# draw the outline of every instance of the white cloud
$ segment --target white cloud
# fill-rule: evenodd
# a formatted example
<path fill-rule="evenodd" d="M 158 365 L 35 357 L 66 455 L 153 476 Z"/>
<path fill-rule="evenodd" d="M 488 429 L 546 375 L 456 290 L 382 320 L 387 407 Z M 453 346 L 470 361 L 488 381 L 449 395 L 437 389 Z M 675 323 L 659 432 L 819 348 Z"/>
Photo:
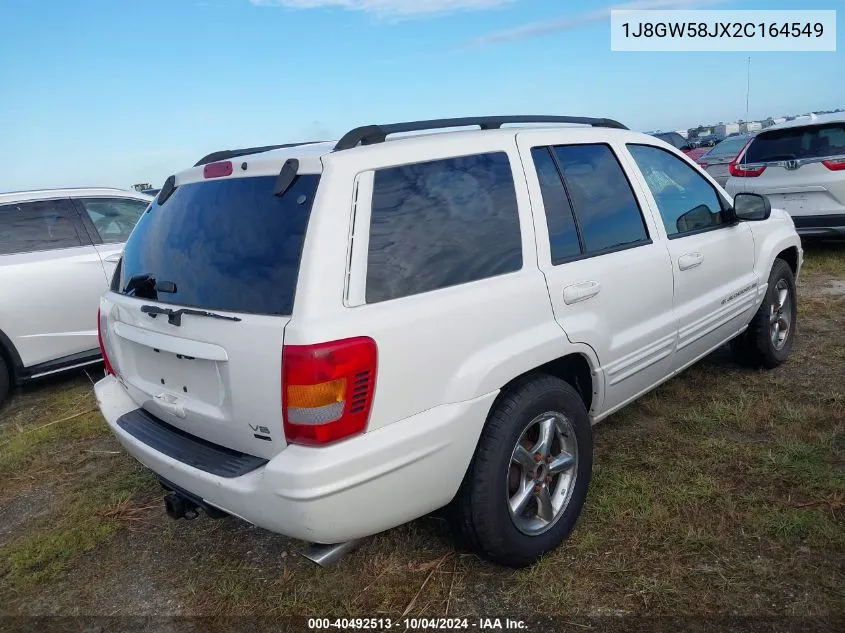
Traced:
<path fill-rule="evenodd" d="M 480 46 L 533 37 L 570 30 L 591 23 L 610 19 L 611 10 L 656 10 L 661 9 L 670 10 L 695 9 L 710 5 L 725 3 L 730 0 L 634 0 L 593 11 L 525 25 L 492 33 L 475 39 L 469 45 L 474 46 Z"/>
<path fill-rule="evenodd" d="M 260 6 L 279 6 L 294 9 L 339 8 L 352 11 L 360 11 L 374 14 L 380 17 L 402 18 L 429 15 L 439 15 L 463 11 L 471 11 L 486 10 L 499 7 L 517 0 L 249 0 L 252 4 Z"/>

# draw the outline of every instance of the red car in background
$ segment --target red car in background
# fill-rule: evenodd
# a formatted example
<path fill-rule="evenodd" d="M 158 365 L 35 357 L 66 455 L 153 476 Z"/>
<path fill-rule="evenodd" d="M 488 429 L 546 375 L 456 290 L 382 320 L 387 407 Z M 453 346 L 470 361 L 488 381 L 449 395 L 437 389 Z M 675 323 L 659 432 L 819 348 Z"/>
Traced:
<path fill-rule="evenodd" d="M 695 147 L 686 139 L 680 134 L 676 132 L 667 132 L 663 133 L 656 133 L 651 135 L 664 141 L 685 153 L 690 158 L 695 161 L 711 149 L 708 147 Z"/>

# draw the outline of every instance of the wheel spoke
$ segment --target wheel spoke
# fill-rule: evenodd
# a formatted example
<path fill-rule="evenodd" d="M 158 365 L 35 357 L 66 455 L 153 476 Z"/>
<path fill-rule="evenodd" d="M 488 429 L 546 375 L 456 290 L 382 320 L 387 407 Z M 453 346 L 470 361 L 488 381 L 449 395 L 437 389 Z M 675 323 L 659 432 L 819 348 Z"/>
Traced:
<path fill-rule="evenodd" d="M 777 311 L 773 310 L 772 311 L 770 315 L 770 324 L 774 325 L 779 319 L 780 318 Z"/>
<path fill-rule="evenodd" d="M 784 317 L 780 317 L 777 323 L 777 326 L 778 324 L 780 330 L 786 332 L 784 331 L 788 330 L 789 325 Z"/>
<path fill-rule="evenodd" d="M 573 456 L 564 452 L 557 456 L 549 465 L 549 474 L 554 475 L 558 474 L 574 466 L 575 460 Z"/>
<path fill-rule="evenodd" d="M 787 300 L 788 296 L 788 289 L 780 289 L 778 296 L 778 309 L 783 309 Z"/>
<path fill-rule="evenodd" d="M 554 437 L 554 433 L 556 425 L 554 418 L 548 418 L 539 423 L 540 431 L 538 440 L 532 452 L 537 453 L 544 457 L 549 454 Z"/>
<path fill-rule="evenodd" d="M 533 486 L 527 484 L 527 482 L 523 482 L 523 484 L 519 491 L 510 498 L 509 501 L 511 512 L 516 516 L 520 515 L 533 495 Z"/>
<path fill-rule="evenodd" d="M 514 462 L 521 466 L 525 473 L 531 472 L 535 466 L 535 461 L 532 453 L 528 451 L 524 446 L 518 445 L 513 455 L 513 462 Z"/>
<path fill-rule="evenodd" d="M 538 506 L 538 517 L 547 522 L 551 522 L 554 518 L 554 510 L 552 504 L 551 497 L 548 488 L 544 487 L 537 496 Z"/>

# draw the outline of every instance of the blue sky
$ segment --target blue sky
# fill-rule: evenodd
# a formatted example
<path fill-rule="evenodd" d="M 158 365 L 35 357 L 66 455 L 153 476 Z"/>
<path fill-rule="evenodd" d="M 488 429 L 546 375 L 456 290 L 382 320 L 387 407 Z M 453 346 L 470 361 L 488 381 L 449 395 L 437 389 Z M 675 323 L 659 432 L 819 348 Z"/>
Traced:
<path fill-rule="evenodd" d="M 1 0 L 0 11 L 0 191 L 36 187 L 99 185 L 127 187 L 140 180 L 160 185 L 165 177 L 217 149 L 336 137 L 358 124 L 477 114 L 534 113 L 609 116 L 640 130 L 684 128 L 704 123 L 745 118 L 746 58 L 745 53 L 611 53 L 608 20 L 602 12 L 626 0 L 277 0 Z M 845 107 L 845 46 L 835 53 L 753 53 L 751 118 Z M 681 8 L 768 9 L 844 9 L 842 0 L 659 0 Z M 844 10 L 838 12 L 838 31 L 843 33 Z"/>

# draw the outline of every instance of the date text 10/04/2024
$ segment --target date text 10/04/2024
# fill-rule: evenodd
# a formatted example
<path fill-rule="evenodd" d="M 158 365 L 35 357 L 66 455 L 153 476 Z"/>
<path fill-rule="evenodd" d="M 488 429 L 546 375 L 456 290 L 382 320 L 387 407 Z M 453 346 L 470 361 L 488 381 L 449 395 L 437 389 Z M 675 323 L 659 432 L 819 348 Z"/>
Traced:
<path fill-rule="evenodd" d="M 387 618 L 309 618 L 307 626 L 312 630 L 388 630 L 394 628 L 398 628 L 414 630 L 426 629 L 437 630 L 469 630 L 473 629 L 482 630 L 524 630 L 528 628 L 525 622 L 517 619 L 503 618 L 405 618 L 394 620 Z"/>

